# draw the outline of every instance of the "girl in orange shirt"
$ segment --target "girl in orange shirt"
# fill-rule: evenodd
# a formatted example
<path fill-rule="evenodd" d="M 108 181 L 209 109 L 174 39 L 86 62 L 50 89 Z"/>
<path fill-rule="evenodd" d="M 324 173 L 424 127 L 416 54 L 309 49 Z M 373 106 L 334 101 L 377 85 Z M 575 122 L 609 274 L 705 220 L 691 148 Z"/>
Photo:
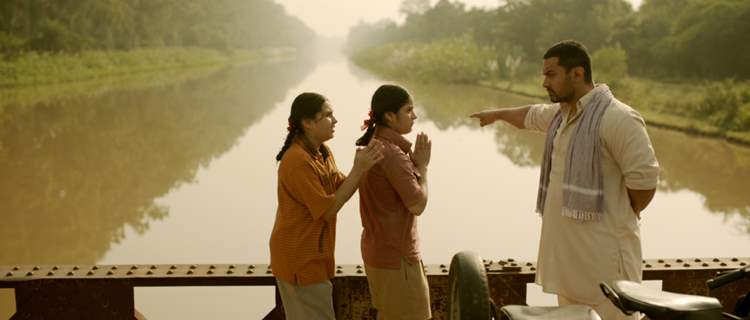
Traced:
<path fill-rule="evenodd" d="M 353 167 L 347 177 L 337 167 L 332 153 L 324 143 L 333 138 L 336 121 L 330 103 L 322 95 L 315 93 L 302 93 L 294 99 L 288 121 L 288 132 L 284 145 L 275 160 L 280 161 L 277 186 L 278 204 L 275 223 L 270 240 L 270 247 L 272 271 L 275 276 L 287 319 L 334 319 L 332 299 L 332 286 L 330 279 L 334 277 L 334 255 L 336 216 L 343 205 L 353 194 L 358 187 L 360 176 L 382 158 L 382 144 L 372 143 L 356 152 Z"/>

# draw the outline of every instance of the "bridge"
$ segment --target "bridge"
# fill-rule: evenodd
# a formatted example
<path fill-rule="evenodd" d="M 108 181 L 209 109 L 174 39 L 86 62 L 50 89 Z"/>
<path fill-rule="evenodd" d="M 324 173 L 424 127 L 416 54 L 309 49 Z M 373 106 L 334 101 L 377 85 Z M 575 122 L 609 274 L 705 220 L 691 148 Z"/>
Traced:
<path fill-rule="evenodd" d="M 11 288 L 15 289 L 16 312 L 12 319 L 146 319 L 134 308 L 134 287 L 218 286 L 276 286 L 271 266 L 263 264 L 245 264 L 139 265 L 78 265 L 0 266 L 0 288 Z M 739 296 L 750 291 L 750 278 L 709 292 L 704 282 L 720 272 L 750 265 L 750 258 L 692 258 L 643 260 L 643 280 L 661 280 L 663 289 L 669 291 L 718 297 L 728 309 Z M 338 319 L 375 319 L 363 266 L 359 265 L 337 265 L 334 283 L 334 307 Z M 534 283 L 535 263 L 517 261 L 512 259 L 485 260 L 491 296 L 498 306 L 510 304 L 525 304 L 527 283 Z M 448 301 L 448 264 L 424 265 L 430 287 L 433 319 L 447 319 L 445 312 Z M 276 305 L 263 319 L 284 319 L 283 306 L 276 290 Z"/>

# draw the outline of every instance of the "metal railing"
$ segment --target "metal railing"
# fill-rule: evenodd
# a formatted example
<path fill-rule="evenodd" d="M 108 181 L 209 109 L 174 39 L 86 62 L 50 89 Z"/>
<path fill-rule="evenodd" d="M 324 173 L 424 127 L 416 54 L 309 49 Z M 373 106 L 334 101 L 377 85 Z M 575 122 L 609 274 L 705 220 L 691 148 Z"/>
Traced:
<path fill-rule="evenodd" d="M 16 314 L 10 319 L 141 319 L 145 318 L 134 309 L 134 287 L 214 286 L 274 286 L 275 282 L 270 266 L 262 264 L 197 264 L 193 265 L 86 265 L 0 266 L 0 288 L 15 288 Z M 715 296 L 721 300 L 733 303 L 737 296 L 750 291 L 750 281 L 746 280 L 709 293 L 704 282 L 718 273 L 750 264 L 750 258 L 691 258 L 687 259 L 656 259 L 643 261 L 643 280 L 661 280 L 663 289 L 675 292 Z M 525 304 L 527 283 L 534 283 L 535 264 L 530 262 L 519 262 L 512 259 L 484 260 L 490 288 L 490 295 L 498 306 L 510 304 Z M 337 265 L 334 282 L 334 306 L 338 319 L 374 319 L 366 277 L 362 265 Z M 436 265 L 424 265 L 430 287 L 433 319 L 445 319 L 448 290 L 448 268 L 446 264 Z M 276 306 L 264 319 L 284 319 L 283 308 L 277 292 Z"/>

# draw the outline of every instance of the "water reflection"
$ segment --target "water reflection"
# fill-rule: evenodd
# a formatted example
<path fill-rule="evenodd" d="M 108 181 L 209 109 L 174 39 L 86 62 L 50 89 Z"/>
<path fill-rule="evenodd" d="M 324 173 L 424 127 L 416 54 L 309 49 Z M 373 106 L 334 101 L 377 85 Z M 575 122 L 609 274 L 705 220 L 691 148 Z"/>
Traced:
<path fill-rule="evenodd" d="M 744 224 L 740 227 L 745 232 L 750 233 L 750 199 L 748 191 L 750 187 L 750 148 L 740 147 L 712 139 L 693 137 L 688 138 L 682 133 L 664 130 L 652 129 L 650 133 L 659 161 L 662 167 L 659 191 L 672 192 L 683 190 L 688 190 L 701 194 L 704 198 L 703 204 L 710 212 L 724 214 L 727 219 L 736 216 L 742 217 Z"/>
<path fill-rule="evenodd" d="M 0 209 L 3 221 L 0 225 L 0 264 L 94 264 L 107 252 L 111 245 L 123 239 L 126 224 L 141 234 L 147 230 L 149 222 L 166 217 L 169 213 L 167 208 L 155 204 L 153 200 L 184 184 L 192 182 L 198 169 L 207 167 L 212 160 L 230 149 L 247 128 L 255 123 L 285 96 L 287 90 L 302 80 L 312 66 L 306 62 L 285 62 L 241 67 L 220 71 L 210 76 L 157 87 L 114 91 L 93 97 L 79 96 L 62 100 L 44 101 L 26 105 L 17 103 L 0 106 L 0 171 Z"/>
<path fill-rule="evenodd" d="M 417 103 L 423 106 L 426 117 L 433 121 L 441 130 L 457 127 L 463 127 L 478 128 L 476 120 L 468 118 L 469 114 L 489 108 L 518 106 L 538 102 L 532 99 L 510 94 L 497 90 L 475 86 L 424 84 L 409 84 L 409 86 L 421 100 Z M 543 151 L 543 135 L 533 132 L 520 130 L 504 125 L 488 127 L 495 131 L 496 145 L 499 152 L 507 157 L 516 165 L 522 167 L 539 166 Z"/>
<path fill-rule="evenodd" d="M 746 190 L 750 189 L 750 148 L 733 145 L 722 141 L 689 136 L 683 133 L 650 127 L 649 131 L 662 169 L 659 188 L 659 192 L 676 192 L 685 189 L 703 195 L 705 208 L 713 213 L 723 214 L 727 220 L 736 216 L 742 217 L 743 225 L 739 226 L 746 233 L 750 234 L 750 199 Z M 510 95 L 496 90 L 473 86 L 407 83 L 407 87 L 412 90 L 423 110 L 426 117 L 442 130 L 458 127 L 478 128 L 477 124 L 466 116 L 472 113 L 490 107 L 501 107 L 537 103 L 537 100 Z M 539 167 L 543 152 L 543 135 L 515 129 L 507 125 L 495 125 L 490 128 L 494 130 L 498 151 L 512 161 L 515 165 L 523 167 Z"/>

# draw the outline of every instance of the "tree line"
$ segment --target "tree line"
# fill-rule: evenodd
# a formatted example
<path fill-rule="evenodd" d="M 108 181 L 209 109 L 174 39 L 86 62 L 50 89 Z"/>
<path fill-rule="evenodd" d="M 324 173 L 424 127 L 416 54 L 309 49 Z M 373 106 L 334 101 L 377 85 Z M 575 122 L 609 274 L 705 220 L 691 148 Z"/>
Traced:
<path fill-rule="evenodd" d="M 287 14 L 282 6 L 270 0 L 41 0 L 2 0 L 0 4 L 0 54 L 13 55 L 29 51 L 54 52 L 74 52 L 86 50 L 127 50 L 137 48 L 194 46 L 225 50 L 236 48 L 256 49 L 263 47 L 301 47 L 310 43 L 314 33 L 297 18 Z"/>
<path fill-rule="evenodd" d="M 501 69 L 508 64 L 509 59 L 538 64 L 545 50 L 554 43 L 564 39 L 575 39 L 584 43 L 592 53 L 605 49 L 614 49 L 615 54 L 624 52 L 629 73 L 637 76 L 664 79 L 718 79 L 727 78 L 750 79 L 750 60 L 743 58 L 750 49 L 750 0 L 645 0 L 637 12 L 626 0 L 507 0 L 495 9 L 467 8 L 462 2 L 442 0 L 431 6 L 429 0 L 404 0 L 401 9 L 406 18 L 401 24 L 388 20 L 373 23 L 362 23 L 349 30 L 348 49 L 354 51 L 400 42 L 427 43 L 447 38 L 468 37 L 478 45 L 491 48 Z"/>

